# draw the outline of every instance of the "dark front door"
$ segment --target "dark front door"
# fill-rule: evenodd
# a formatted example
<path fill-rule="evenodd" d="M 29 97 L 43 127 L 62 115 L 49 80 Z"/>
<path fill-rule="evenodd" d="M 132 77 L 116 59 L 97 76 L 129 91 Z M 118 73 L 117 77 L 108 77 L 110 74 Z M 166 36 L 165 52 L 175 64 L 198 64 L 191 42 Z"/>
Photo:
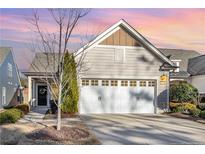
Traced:
<path fill-rule="evenodd" d="M 47 86 L 38 86 L 38 106 L 47 106 Z"/>

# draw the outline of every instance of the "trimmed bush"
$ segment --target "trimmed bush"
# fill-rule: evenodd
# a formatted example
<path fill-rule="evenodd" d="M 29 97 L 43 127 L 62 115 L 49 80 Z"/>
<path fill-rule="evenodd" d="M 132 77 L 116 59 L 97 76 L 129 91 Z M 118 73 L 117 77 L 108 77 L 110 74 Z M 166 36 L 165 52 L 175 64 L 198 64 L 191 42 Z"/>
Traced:
<path fill-rule="evenodd" d="M 29 105 L 25 103 L 23 104 L 19 104 L 16 106 L 14 107 L 20 110 L 25 114 L 27 114 L 30 110 Z"/>
<path fill-rule="evenodd" d="M 205 111 L 201 111 L 199 115 L 200 117 L 205 119 Z"/>
<path fill-rule="evenodd" d="M 205 103 L 200 103 L 196 106 L 201 110 L 205 110 Z"/>
<path fill-rule="evenodd" d="M 171 85 L 170 90 L 170 100 L 174 102 L 180 103 L 189 102 L 197 102 L 198 92 L 198 90 L 190 84 L 188 83 L 180 83 L 176 85 L 175 84 Z"/>
<path fill-rule="evenodd" d="M 9 109 L 5 111 L 0 113 L 0 124 L 7 123 L 14 123 L 24 115 L 23 112 L 18 109 L 16 109 L 12 108 L 14 109 Z"/>
<path fill-rule="evenodd" d="M 194 116 L 195 117 L 199 117 L 199 116 L 201 112 L 201 110 L 196 108 L 197 109 L 194 109 L 190 110 L 190 114 Z"/>

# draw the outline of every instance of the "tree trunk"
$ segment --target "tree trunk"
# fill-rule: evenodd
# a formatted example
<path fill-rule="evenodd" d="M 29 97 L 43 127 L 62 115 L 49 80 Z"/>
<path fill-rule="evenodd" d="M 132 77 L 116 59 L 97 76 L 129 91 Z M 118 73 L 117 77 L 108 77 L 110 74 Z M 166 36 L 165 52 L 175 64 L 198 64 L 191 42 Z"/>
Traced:
<path fill-rule="evenodd" d="M 57 119 L 57 130 L 60 130 L 61 128 L 61 106 L 60 108 L 61 104 L 61 100 L 62 96 L 61 98 L 62 92 L 62 82 L 63 74 L 63 70 L 61 71 L 60 80 L 59 90 L 58 103 L 58 110 L 57 114 L 58 112 Z"/>

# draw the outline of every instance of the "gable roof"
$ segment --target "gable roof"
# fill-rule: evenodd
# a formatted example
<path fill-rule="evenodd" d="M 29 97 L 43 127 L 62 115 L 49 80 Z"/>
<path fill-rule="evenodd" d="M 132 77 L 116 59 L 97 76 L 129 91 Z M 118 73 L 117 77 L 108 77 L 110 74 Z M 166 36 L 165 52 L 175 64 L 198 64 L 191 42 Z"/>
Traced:
<path fill-rule="evenodd" d="M 36 53 L 34 58 L 33 59 L 33 60 L 28 70 L 28 72 L 42 72 L 46 73 L 47 71 L 47 73 L 52 72 L 57 72 L 57 63 L 58 53 L 46 53 L 38 52 L 40 53 Z"/>
<path fill-rule="evenodd" d="M 192 75 L 205 75 L 205 55 L 203 55 L 193 58 L 189 59 L 188 68 L 188 72 Z"/>
<path fill-rule="evenodd" d="M 121 27 L 119 26 L 121 26 L 131 33 L 144 47 L 151 51 L 161 59 L 168 64 L 174 67 L 174 64 L 163 54 L 162 54 L 160 50 L 159 50 L 144 37 L 131 26 L 123 19 L 121 19 L 121 20 L 96 37 L 96 38 L 87 44 L 83 47 L 76 51 L 75 54 L 76 56 L 80 54 L 82 51 L 86 51 L 91 48 L 96 44 L 97 44 L 102 41 L 105 37 L 107 37 L 111 35 Z"/>
<path fill-rule="evenodd" d="M 8 47 L 0 47 L 0 66 L 2 64 L 7 56 L 11 51 L 12 50 Z"/>

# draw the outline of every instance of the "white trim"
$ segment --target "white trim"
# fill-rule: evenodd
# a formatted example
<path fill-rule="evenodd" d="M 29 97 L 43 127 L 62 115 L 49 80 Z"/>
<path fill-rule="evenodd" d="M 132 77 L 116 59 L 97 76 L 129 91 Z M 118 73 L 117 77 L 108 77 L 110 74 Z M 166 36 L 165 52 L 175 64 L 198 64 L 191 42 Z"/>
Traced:
<path fill-rule="evenodd" d="M 19 83 L 19 85 L 21 88 L 21 84 L 19 72 L 17 65 L 15 62 L 13 52 L 13 48 L 10 48 L 11 53 L 12 55 L 13 61 L 15 66 L 14 66 L 16 71 Z"/>
<path fill-rule="evenodd" d="M 94 47 L 110 48 L 119 48 L 132 49 L 145 49 L 143 47 L 135 46 L 123 46 L 119 45 L 121 46 L 111 45 L 99 45 L 99 44 Z"/>
<path fill-rule="evenodd" d="M 118 30 L 121 28 L 116 26 L 118 26 L 118 23 L 117 23 L 111 27 L 99 35 L 92 41 L 81 48 L 74 53 L 76 56 L 80 54 L 81 52 L 86 50 L 87 52 L 87 50 L 92 48 L 103 40 L 105 39 L 103 38 L 106 38 L 110 36 Z"/>
<path fill-rule="evenodd" d="M 174 62 L 179 62 L 183 60 L 172 59 L 174 60 L 170 60 Z"/>
<path fill-rule="evenodd" d="M 135 37 L 139 39 L 141 43 L 154 52 L 164 61 L 171 65 L 172 66 L 174 66 L 170 59 L 169 59 L 165 56 L 153 45 L 138 32 L 125 21 L 126 20 L 121 19 L 120 21 L 115 24 L 99 35 L 92 41 L 74 53 L 76 57 L 77 56 L 83 51 L 88 51 L 88 49 L 92 48 L 100 42 L 107 37 L 111 35 L 119 29 L 120 29 L 120 26 L 122 26 L 132 33 Z"/>
<path fill-rule="evenodd" d="M 152 80 L 157 79 L 158 81 L 159 77 L 160 76 L 123 76 L 115 75 L 117 76 L 113 75 L 98 75 L 100 76 L 96 75 L 91 75 L 93 76 L 85 75 L 87 76 L 83 76 L 79 79 L 83 80 L 81 79 L 110 79 L 115 80 L 116 78 L 116 80 L 120 79 L 118 80 L 125 79 L 129 80 L 134 79 L 132 80 L 139 79 L 143 79 L 141 80 L 148 79 Z"/>
<path fill-rule="evenodd" d="M 48 85 L 45 83 L 36 83 L 36 89 L 35 87 L 36 91 L 35 89 L 36 95 L 36 106 L 38 106 L 38 86 L 46 86 L 47 88 L 47 96 L 46 94 L 47 104 L 44 106 L 49 107 L 49 103 L 48 98 L 49 100 L 48 95 L 49 95 L 48 92 Z M 39 105 L 42 106 L 43 108 L 43 105 Z"/>

